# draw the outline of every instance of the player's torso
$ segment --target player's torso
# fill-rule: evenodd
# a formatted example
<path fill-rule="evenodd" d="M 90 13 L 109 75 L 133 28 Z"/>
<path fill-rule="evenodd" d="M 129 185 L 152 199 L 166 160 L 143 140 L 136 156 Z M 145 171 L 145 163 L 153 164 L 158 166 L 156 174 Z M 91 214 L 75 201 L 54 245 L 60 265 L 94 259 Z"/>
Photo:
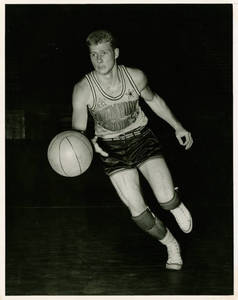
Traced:
<path fill-rule="evenodd" d="M 93 101 L 90 101 L 89 110 L 93 117 L 95 122 L 95 134 L 102 137 L 112 137 L 130 130 L 132 130 L 140 126 L 144 126 L 147 122 L 147 118 L 142 111 L 139 105 L 139 97 L 140 93 L 127 70 L 124 66 L 118 66 L 118 72 L 121 85 L 115 89 L 102 88 L 96 77 L 94 71 L 86 75 L 86 76 L 91 88 Z"/>

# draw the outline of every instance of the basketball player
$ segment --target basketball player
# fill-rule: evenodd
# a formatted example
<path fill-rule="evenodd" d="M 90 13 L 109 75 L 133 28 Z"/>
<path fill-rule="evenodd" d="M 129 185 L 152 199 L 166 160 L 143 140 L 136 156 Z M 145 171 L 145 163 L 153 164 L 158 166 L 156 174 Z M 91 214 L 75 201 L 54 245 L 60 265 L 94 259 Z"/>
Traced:
<path fill-rule="evenodd" d="M 111 33 L 104 30 L 99 30 L 91 33 L 87 38 L 90 56 L 94 70 L 79 81 L 75 86 L 73 92 L 73 106 L 72 125 L 73 129 L 84 132 L 87 126 L 88 112 L 93 116 L 95 127 L 95 136 L 92 141 L 95 149 L 100 155 L 104 168 L 120 198 L 129 209 L 132 219 L 139 227 L 167 247 L 168 257 L 166 269 L 180 270 L 183 264 L 179 244 L 170 231 L 156 215 L 151 211 L 141 193 L 138 170 L 142 173 L 150 185 L 161 207 L 172 213 L 182 231 L 189 233 L 192 229 L 192 219 L 188 210 L 180 200 L 174 187 L 170 172 L 162 155 L 160 142 L 148 126 L 148 118 L 142 110 L 139 102 L 144 100 L 156 115 L 164 120 L 174 128 L 176 137 L 181 145 L 187 150 L 192 146 L 193 141 L 191 135 L 174 116 L 169 108 L 161 97 L 150 89 L 146 75 L 139 69 L 126 67 L 118 64 L 119 50 Z"/>

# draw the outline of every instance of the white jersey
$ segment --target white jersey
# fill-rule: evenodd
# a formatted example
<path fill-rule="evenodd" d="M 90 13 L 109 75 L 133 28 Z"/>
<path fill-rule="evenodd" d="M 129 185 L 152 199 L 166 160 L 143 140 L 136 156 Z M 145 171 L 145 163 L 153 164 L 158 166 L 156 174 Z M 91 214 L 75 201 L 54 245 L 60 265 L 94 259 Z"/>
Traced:
<path fill-rule="evenodd" d="M 118 69 L 119 76 L 122 83 L 122 87 L 120 93 L 116 96 L 111 96 L 104 91 L 97 79 L 94 71 L 86 75 L 86 79 L 88 80 L 93 96 L 93 105 L 89 109 L 95 123 L 95 135 L 104 138 L 111 138 L 135 129 L 144 126 L 148 123 L 148 120 L 141 108 L 139 102 L 140 93 L 126 67 L 119 64 Z"/>

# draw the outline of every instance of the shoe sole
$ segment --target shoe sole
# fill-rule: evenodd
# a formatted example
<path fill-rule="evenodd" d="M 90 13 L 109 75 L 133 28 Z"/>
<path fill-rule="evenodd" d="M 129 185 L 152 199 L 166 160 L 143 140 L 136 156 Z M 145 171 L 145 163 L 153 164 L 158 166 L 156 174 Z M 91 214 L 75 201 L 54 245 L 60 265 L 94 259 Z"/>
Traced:
<path fill-rule="evenodd" d="M 166 264 L 166 269 L 171 270 L 177 270 L 175 271 L 180 270 L 182 269 L 182 265 L 178 264 Z"/>

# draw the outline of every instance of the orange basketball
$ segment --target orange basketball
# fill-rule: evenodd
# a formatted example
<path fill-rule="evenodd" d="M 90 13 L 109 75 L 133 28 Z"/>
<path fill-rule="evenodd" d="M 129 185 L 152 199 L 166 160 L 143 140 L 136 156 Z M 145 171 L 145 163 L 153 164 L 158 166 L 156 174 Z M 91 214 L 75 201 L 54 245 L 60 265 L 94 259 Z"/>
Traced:
<path fill-rule="evenodd" d="M 49 145 L 47 154 L 48 160 L 50 164 L 54 171 L 63 176 L 68 177 L 74 177 L 80 175 L 86 171 L 89 167 L 92 161 L 93 155 L 93 150 L 91 144 L 87 138 L 82 134 L 76 131 L 70 130 L 72 131 L 65 131 L 55 136 Z"/>

